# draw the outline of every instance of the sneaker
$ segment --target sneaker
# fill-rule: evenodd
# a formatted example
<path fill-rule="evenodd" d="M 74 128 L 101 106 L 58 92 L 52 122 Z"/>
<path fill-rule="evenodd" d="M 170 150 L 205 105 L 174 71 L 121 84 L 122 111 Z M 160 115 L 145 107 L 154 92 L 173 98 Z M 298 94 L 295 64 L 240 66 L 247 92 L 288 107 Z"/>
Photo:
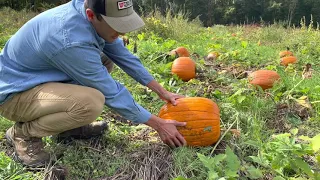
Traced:
<path fill-rule="evenodd" d="M 56 136 L 58 142 L 71 139 L 71 138 L 78 139 L 87 139 L 98 136 L 102 135 L 108 128 L 107 122 L 103 121 L 96 121 L 84 126 L 66 131 L 61 133 Z"/>
<path fill-rule="evenodd" d="M 16 123 L 15 125 L 7 130 L 5 136 L 9 144 L 14 147 L 14 160 L 18 161 L 24 165 L 31 167 L 42 167 L 49 163 L 50 161 L 50 154 L 44 151 L 44 143 L 43 143 L 41 138 L 30 137 L 26 136 L 23 135 L 21 125 L 22 127 L 22 123 Z"/>

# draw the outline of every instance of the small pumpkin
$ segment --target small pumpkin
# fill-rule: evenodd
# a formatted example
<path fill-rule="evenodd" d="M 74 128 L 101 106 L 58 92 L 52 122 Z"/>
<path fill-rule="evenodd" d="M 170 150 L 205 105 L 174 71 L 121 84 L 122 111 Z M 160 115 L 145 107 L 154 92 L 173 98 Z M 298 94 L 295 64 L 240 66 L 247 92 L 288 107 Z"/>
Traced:
<path fill-rule="evenodd" d="M 297 62 L 297 58 L 294 56 L 289 56 L 281 58 L 280 63 L 280 64 L 284 66 L 288 66 L 288 64 L 293 64 Z"/>
<path fill-rule="evenodd" d="M 274 71 L 270 70 L 258 70 L 253 72 L 248 76 L 249 82 L 249 83 L 256 87 L 259 86 L 264 90 L 267 89 L 272 88 L 274 83 L 280 79 L 280 77 L 278 73 Z"/>
<path fill-rule="evenodd" d="M 180 57 L 176 59 L 173 62 L 171 70 L 172 73 L 175 74 L 184 81 L 188 81 L 191 79 L 195 78 L 196 74 L 196 65 L 194 61 L 191 58 L 187 57 Z"/>
<path fill-rule="evenodd" d="M 174 120 L 181 122 L 186 122 L 186 126 L 181 127 L 177 127 L 178 130 L 185 139 L 188 146 L 209 146 L 217 142 L 220 136 L 220 111 L 218 106 L 216 103 L 209 99 L 201 97 L 188 97 L 184 98 L 177 99 L 177 105 L 173 106 L 170 102 L 162 106 L 159 112 L 159 117 L 163 119 Z"/>
<path fill-rule="evenodd" d="M 288 47 L 286 51 L 281 51 L 279 54 L 280 58 L 289 56 L 293 56 L 293 51 L 292 53 Z"/>
<path fill-rule="evenodd" d="M 190 57 L 190 54 L 188 50 L 186 49 L 188 48 L 183 47 L 179 47 L 175 49 L 169 52 L 171 53 L 168 54 L 173 55 L 175 55 L 177 57 Z"/>

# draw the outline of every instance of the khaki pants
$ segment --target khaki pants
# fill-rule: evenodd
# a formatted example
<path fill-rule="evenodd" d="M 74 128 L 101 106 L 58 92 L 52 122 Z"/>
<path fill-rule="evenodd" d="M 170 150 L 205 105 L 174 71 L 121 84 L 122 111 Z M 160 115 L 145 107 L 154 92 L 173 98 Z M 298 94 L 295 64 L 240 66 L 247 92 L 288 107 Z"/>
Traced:
<path fill-rule="evenodd" d="M 0 106 L 0 115 L 12 121 L 19 122 L 23 122 L 22 128 L 24 136 L 35 137 L 43 137 L 60 133 L 64 131 L 83 126 L 92 122 L 100 115 L 103 109 L 105 101 L 104 95 L 98 90 L 88 87 L 78 85 L 62 83 L 51 82 L 49 83 L 42 84 L 23 92 L 17 94 Z M 109 72 L 113 69 L 113 63 L 105 55 L 101 54 L 101 59 L 103 63 L 107 68 Z"/>

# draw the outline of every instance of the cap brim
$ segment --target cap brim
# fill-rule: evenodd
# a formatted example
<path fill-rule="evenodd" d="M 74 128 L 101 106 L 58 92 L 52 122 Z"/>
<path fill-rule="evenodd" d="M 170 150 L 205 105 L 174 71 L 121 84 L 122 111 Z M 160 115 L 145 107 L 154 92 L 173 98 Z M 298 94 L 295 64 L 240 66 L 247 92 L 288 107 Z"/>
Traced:
<path fill-rule="evenodd" d="M 145 24 L 143 21 L 136 12 L 133 12 L 131 15 L 122 17 L 109 17 L 102 15 L 103 19 L 108 23 L 108 25 L 118 32 L 122 33 L 126 33 L 142 28 Z"/>

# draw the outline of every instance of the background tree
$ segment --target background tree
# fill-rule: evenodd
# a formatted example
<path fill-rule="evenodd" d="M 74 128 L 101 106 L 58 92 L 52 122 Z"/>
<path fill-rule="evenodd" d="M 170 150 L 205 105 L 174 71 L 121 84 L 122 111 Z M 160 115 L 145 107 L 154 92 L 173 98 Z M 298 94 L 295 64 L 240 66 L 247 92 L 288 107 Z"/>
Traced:
<path fill-rule="evenodd" d="M 205 26 L 211 26 L 217 24 L 221 24 L 225 25 L 232 24 L 248 24 L 264 22 L 265 23 L 271 24 L 275 22 L 281 22 L 284 26 L 300 25 L 301 18 L 306 18 L 306 23 L 310 23 L 311 17 L 312 14 L 314 26 L 320 21 L 320 1 L 318 0 L 196 0 L 198 1 L 190 0 L 134 0 L 135 5 L 135 9 L 139 14 L 146 15 L 153 12 L 156 9 L 160 11 L 163 15 L 169 10 L 174 14 L 180 12 L 186 13 L 191 20 L 197 17 L 202 21 Z M 0 8 L 5 6 L 10 7 L 16 10 L 20 10 L 24 9 L 41 12 L 46 9 L 68 2 L 70 0 L 0 0 Z"/>

